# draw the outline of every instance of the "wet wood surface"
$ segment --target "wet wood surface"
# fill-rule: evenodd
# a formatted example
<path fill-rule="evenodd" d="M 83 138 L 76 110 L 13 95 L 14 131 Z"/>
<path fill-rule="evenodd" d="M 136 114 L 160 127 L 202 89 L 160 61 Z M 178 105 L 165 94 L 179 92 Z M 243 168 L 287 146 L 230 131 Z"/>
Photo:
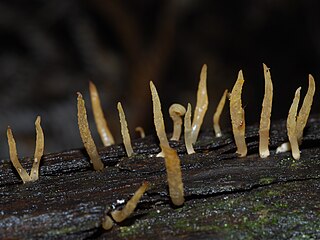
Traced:
<path fill-rule="evenodd" d="M 210 239 L 268 238 L 278 236 L 280 240 L 303 235 L 320 239 L 320 183 L 320 118 L 311 118 L 305 130 L 303 145 L 301 147 L 301 160 L 295 161 L 289 152 L 275 155 L 275 148 L 287 140 L 284 120 L 272 125 L 270 140 L 271 156 L 264 159 L 258 157 L 258 126 L 247 127 L 248 156 L 240 159 L 235 153 L 236 148 L 230 131 L 224 133 L 221 138 L 214 137 L 212 130 L 202 131 L 195 147 L 196 154 L 187 155 L 183 141 L 169 143 L 178 151 L 181 161 L 186 201 L 183 207 L 177 208 L 173 207 L 168 196 L 164 159 L 155 157 L 159 150 L 157 139 L 153 135 L 133 141 L 134 156 L 127 159 L 123 144 L 102 148 L 99 152 L 106 167 L 102 172 L 94 171 L 83 148 L 45 155 L 42 160 L 39 181 L 23 185 L 9 160 L 0 160 L 0 234 L 2 238 L 26 239 L 35 238 L 58 239 L 64 238 L 73 239 L 100 238 L 154 239 L 159 237 L 169 239 Z M 121 208 L 125 201 L 129 199 L 145 179 L 152 185 L 140 202 L 134 214 L 121 224 L 115 224 L 111 231 L 102 230 L 101 223 L 103 217 L 110 209 Z M 30 172 L 32 159 L 26 158 L 21 160 L 23 166 Z"/>

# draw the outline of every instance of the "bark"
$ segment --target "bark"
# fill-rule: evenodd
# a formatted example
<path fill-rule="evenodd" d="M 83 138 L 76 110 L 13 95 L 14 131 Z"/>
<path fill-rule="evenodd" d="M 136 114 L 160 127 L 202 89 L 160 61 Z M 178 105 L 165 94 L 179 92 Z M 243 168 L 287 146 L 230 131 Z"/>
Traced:
<path fill-rule="evenodd" d="M 102 172 L 94 171 L 84 150 L 80 149 L 45 155 L 41 162 L 39 181 L 23 184 L 9 160 L 0 160 L 0 237 L 26 239 L 35 238 L 58 239 L 64 238 L 75 239 L 106 237 L 104 238 L 153 239 L 163 238 L 170 239 L 237 239 L 242 238 L 267 239 L 273 237 L 282 239 L 307 236 L 320 239 L 320 197 L 320 118 L 311 118 L 306 128 L 299 161 L 295 161 L 289 152 L 276 155 L 275 150 L 280 144 L 288 140 L 285 130 L 285 121 L 276 122 L 271 126 L 270 141 L 271 156 L 261 160 L 258 151 L 258 125 L 247 127 L 246 138 L 249 156 L 239 159 L 235 153 L 236 149 L 231 131 L 224 132 L 221 138 L 214 137 L 212 130 L 202 131 L 195 146 L 195 154 L 187 155 L 183 142 L 170 142 L 171 146 L 177 150 L 181 160 L 186 202 L 180 209 L 172 206 L 168 195 L 164 159 L 154 157 L 161 151 L 155 137 L 151 136 L 133 141 L 134 156 L 127 158 L 123 145 L 115 145 L 100 149 L 99 153 L 106 167 Z M 111 209 L 123 207 L 123 200 L 128 200 L 145 179 L 151 183 L 151 187 L 142 198 L 134 214 L 122 223 L 116 224 L 111 231 L 102 230 L 101 224 L 103 217 Z M 21 163 L 30 171 L 32 160 L 26 157 Z"/>

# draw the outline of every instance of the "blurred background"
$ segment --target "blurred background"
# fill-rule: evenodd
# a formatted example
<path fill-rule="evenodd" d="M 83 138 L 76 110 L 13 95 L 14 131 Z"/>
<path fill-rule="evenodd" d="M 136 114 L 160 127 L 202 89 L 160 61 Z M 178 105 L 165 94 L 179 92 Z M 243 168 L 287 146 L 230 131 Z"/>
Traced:
<path fill-rule="evenodd" d="M 37 115 L 41 115 L 46 139 L 46 152 L 54 152 L 82 146 L 77 126 L 76 109 L 76 92 L 80 91 L 85 97 L 92 131 L 98 146 L 102 146 L 93 122 L 88 91 L 88 81 L 92 80 L 98 88 L 109 125 L 116 138 L 117 142 L 121 142 L 118 115 L 116 104 L 121 101 L 125 110 L 132 138 L 138 137 L 133 128 L 139 125 L 144 127 L 148 135 L 153 133 L 152 107 L 148 81 L 153 80 L 158 90 L 162 103 L 167 132 L 171 131 L 172 125 L 168 115 L 168 109 L 171 104 L 177 102 L 185 105 L 189 102 L 194 106 L 201 67 L 205 62 L 208 66 L 208 79 L 209 109 L 203 126 L 212 128 L 212 115 L 225 88 L 231 89 L 241 68 L 244 72 L 245 83 L 243 91 L 243 103 L 245 107 L 247 124 L 259 122 L 264 86 L 262 63 L 266 63 L 270 67 L 274 86 L 274 106 L 272 114 L 272 120 L 286 118 L 295 90 L 301 85 L 303 97 L 308 85 L 308 74 L 312 73 L 316 81 L 320 79 L 320 1 L 314 0 L 299 1 L 295 0 L 225 1 L 172 0 L 163 1 L 141 0 L 77 0 L 59 1 L 49 0 L 9 1 L 1 0 L 0 8 L 0 156 L 8 158 L 8 149 L 6 138 L 6 129 L 9 124 L 12 128 L 17 142 L 19 155 L 33 156 L 35 137 L 34 122 Z M 231 126 L 227 107 L 223 112 L 222 127 Z M 317 91 L 312 111 L 319 114 L 319 91 Z"/>

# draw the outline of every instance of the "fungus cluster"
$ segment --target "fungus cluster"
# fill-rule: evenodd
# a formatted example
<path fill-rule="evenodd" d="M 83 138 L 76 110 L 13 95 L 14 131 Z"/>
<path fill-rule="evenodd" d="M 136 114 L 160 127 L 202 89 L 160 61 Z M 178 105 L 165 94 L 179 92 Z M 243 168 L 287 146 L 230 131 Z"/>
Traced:
<path fill-rule="evenodd" d="M 169 114 L 174 123 L 171 141 L 179 141 L 182 131 L 183 115 L 184 117 L 184 142 L 188 154 L 195 153 L 193 146 L 197 141 L 204 117 L 208 108 L 207 79 L 207 66 L 203 65 L 200 76 L 197 94 L 197 100 L 192 123 L 191 120 L 191 103 L 187 104 L 187 110 L 181 104 L 172 104 L 169 109 Z M 165 128 L 159 95 L 154 84 L 150 80 L 150 87 L 153 105 L 153 114 L 154 124 L 160 144 L 161 151 L 156 157 L 164 157 L 170 199 L 175 206 L 182 206 L 185 200 L 181 166 L 181 162 L 176 150 L 170 147 Z M 297 89 L 287 119 L 287 131 L 289 142 L 281 145 L 276 152 L 292 150 L 293 159 L 300 159 L 299 146 L 302 142 L 303 132 L 309 116 L 315 91 L 315 83 L 313 77 L 309 74 L 309 87 L 299 113 L 298 109 L 301 87 Z M 244 79 L 241 69 L 230 94 L 230 112 L 233 135 L 239 156 L 244 158 L 247 154 L 247 147 L 245 137 L 245 114 L 242 104 L 241 98 Z M 41 120 L 38 116 L 35 122 L 36 134 L 36 145 L 33 164 L 30 176 L 19 161 L 15 142 L 12 131 L 8 126 L 7 133 L 10 157 L 11 161 L 24 183 L 37 180 L 39 176 L 39 166 L 44 150 L 44 135 L 40 124 Z M 271 117 L 273 93 L 273 87 L 269 68 L 263 63 L 265 87 L 261 113 L 259 133 L 259 154 L 262 159 L 270 156 L 269 145 L 269 136 Z M 91 134 L 87 118 L 85 103 L 81 93 L 77 95 L 78 123 L 81 139 L 93 165 L 94 170 L 102 171 L 104 167 Z M 115 222 L 122 222 L 133 213 L 140 199 L 149 187 L 149 183 L 145 181 L 121 210 L 114 210 L 104 217 L 102 227 L 107 230 L 111 229 Z M 105 119 L 97 90 L 91 81 L 89 85 L 93 113 L 98 131 L 104 146 L 109 146 L 115 143 Z M 132 147 L 127 121 L 121 103 L 118 102 L 117 107 L 119 114 L 124 147 L 129 158 L 134 154 Z M 222 137 L 219 121 L 229 90 L 225 90 L 216 109 L 213 119 L 213 126 L 216 137 Z M 140 133 L 141 138 L 146 137 L 142 127 L 137 127 L 136 131 Z"/>
<path fill-rule="evenodd" d="M 40 161 L 43 155 L 44 149 L 44 134 L 42 128 L 40 124 L 41 120 L 40 116 L 39 115 L 36 119 L 35 123 L 36 133 L 36 143 L 34 155 L 34 160 L 30 174 L 30 176 L 27 172 L 22 166 L 18 158 L 18 156 L 15 139 L 14 139 L 12 131 L 10 127 L 8 127 L 7 132 L 10 159 L 14 167 L 17 171 L 19 175 L 23 182 L 23 183 L 32 182 L 38 180 L 39 176 L 39 167 Z"/>

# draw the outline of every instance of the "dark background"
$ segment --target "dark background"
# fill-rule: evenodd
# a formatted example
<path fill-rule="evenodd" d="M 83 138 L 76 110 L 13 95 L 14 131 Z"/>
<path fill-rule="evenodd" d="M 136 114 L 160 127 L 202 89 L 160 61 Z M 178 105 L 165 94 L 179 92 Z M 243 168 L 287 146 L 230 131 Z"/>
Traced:
<path fill-rule="evenodd" d="M 297 1 L 293 0 L 227 1 L 172 0 L 162 1 L 140 0 L 136 1 L 110 0 L 65 1 L 41 0 L 15 1 L 0 1 L 0 153 L 2 157 L 8 157 L 8 149 L 6 141 L 6 129 L 9 124 L 13 129 L 20 155 L 33 155 L 35 141 L 34 122 L 37 115 L 41 115 L 46 138 L 46 152 L 53 152 L 82 146 L 77 126 L 76 109 L 76 91 L 84 93 L 88 109 L 91 126 L 97 145 L 102 146 L 93 124 L 88 91 L 88 81 L 92 80 L 97 85 L 109 124 L 118 142 L 121 142 L 116 103 L 121 101 L 125 110 L 132 137 L 137 137 L 133 130 L 138 125 L 143 126 L 148 134 L 153 133 L 151 99 L 148 81 L 153 80 L 157 87 L 161 100 L 166 121 L 167 131 L 171 131 L 172 125 L 168 118 L 167 110 L 172 103 L 177 102 L 186 105 L 189 101 L 194 108 L 200 69 L 205 62 L 208 66 L 209 109 L 204 126 L 212 128 L 212 114 L 225 88 L 231 89 L 235 81 L 239 70 L 243 68 L 245 81 L 243 92 L 243 103 L 245 107 L 247 124 L 255 123 L 259 121 L 264 85 L 262 66 L 263 61 L 270 67 L 274 86 L 274 102 L 272 116 L 273 120 L 286 117 L 296 89 L 302 85 L 302 97 L 306 91 L 309 73 L 314 75 L 316 82 L 320 77 L 320 2 L 316 0 Z M 318 114 L 320 100 L 317 91 L 312 111 Z M 225 109 L 222 126 L 229 126 L 229 116 Z"/>

